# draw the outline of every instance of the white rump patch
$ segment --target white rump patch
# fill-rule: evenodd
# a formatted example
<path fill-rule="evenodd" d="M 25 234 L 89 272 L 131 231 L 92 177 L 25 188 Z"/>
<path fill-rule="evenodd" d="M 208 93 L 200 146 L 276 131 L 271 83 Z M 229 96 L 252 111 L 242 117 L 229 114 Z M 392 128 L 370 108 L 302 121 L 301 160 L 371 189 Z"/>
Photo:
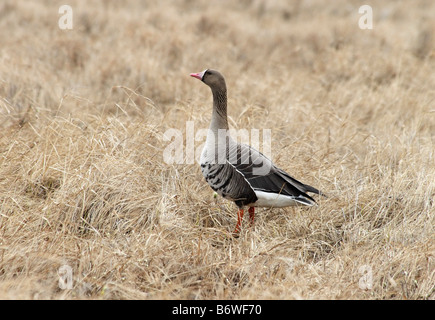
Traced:
<path fill-rule="evenodd" d="M 302 205 L 307 205 L 311 206 L 315 204 L 311 200 L 304 197 L 303 199 L 310 202 L 312 204 L 307 204 L 307 203 L 298 199 L 298 197 L 294 197 L 286 195 L 267 192 L 262 191 L 254 190 L 258 200 L 252 205 L 258 207 L 282 207 Z"/>

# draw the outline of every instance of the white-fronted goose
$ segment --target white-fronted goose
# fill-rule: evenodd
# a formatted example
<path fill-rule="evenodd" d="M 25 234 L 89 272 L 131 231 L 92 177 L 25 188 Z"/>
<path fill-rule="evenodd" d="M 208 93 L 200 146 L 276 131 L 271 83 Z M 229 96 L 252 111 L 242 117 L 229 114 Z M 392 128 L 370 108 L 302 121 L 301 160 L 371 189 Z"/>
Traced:
<path fill-rule="evenodd" d="M 200 158 L 200 163 L 203 175 L 213 190 L 226 199 L 234 201 L 238 208 L 238 219 L 234 233 L 239 233 L 245 205 L 249 207 L 249 214 L 252 224 L 254 220 L 254 207 L 284 207 L 296 205 L 306 205 L 311 206 L 316 204 L 315 200 L 306 193 L 324 194 L 315 188 L 300 182 L 293 178 L 284 171 L 276 167 L 270 160 L 257 150 L 245 144 L 239 144 L 228 135 L 227 106 L 227 91 L 224 77 L 218 71 L 207 69 L 199 73 L 193 73 L 189 75 L 202 81 L 210 87 L 213 95 L 213 111 L 210 126 L 203 151 Z"/>

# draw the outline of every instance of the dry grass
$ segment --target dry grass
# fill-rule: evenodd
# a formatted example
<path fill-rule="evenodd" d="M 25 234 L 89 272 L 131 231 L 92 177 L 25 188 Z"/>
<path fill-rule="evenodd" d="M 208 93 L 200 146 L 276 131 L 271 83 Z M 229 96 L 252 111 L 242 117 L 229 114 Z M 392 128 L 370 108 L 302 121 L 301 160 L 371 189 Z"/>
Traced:
<path fill-rule="evenodd" d="M 359 30 L 359 1 L 281 1 L 175 1 L 68 1 L 74 11 L 74 30 L 64 31 L 57 28 L 59 2 L 47 1 L 5 1 L 0 4 L 0 218 L 0 298 L 48 299 L 435 299 L 435 268 L 435 104 L 434 1 L 373 1 L 374 30 Z M 214 196 L 202 177 L 198 165 L 169 165 L 163 162 L 164 132 L 170 128 L 184 129 L 187 121 L 194 121 L 196 129 L 207 128 L 211 113 L 211 96 L 208 88 L 187 75 L 205 68 L 219 69 L 227 78 L 231 123 L 236 128 L 272 129 L 272 155 L 275 162 L 297 178 L 324 191 L 330 198 L 320 200 L 317 208 L 259 210 L 254 230 L 246 226 L 238 240 L 226 236 L 236 222 L 236 206 Z M 73 269 L 73 290 L 60 290 L 58 270 L 64 264 Z M 371 283 L 364 290 L 364 276 L 371 276 Z"/>

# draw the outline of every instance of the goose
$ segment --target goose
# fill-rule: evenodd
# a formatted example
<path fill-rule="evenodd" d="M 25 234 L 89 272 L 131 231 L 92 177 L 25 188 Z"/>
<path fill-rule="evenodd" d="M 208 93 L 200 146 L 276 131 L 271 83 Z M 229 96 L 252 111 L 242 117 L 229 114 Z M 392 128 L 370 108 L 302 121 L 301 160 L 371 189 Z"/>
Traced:
<path fill-rule="evenodd" d="M 297 180 L 281 169 L 275 166 L 270 159 L 249 145 L 238 143 L 229 135 L 229 129 L 227 117 L 227 90 L 225 80 L 221 73 L 215 70 L 206 69 L 198 73 L 191 73 L 190 76 L 198 79 L 210 87 L 213 98 L 213 108 L 211 122 L 200 158 L 201 171 L 206 181 L 215 192 L 224 198 L 234 202 L 238 208 L 236 227 L 233 232 L 235 236 L 239 234 L 244 213 L 244 208 L 248 206 L 249 218 L 253 226 L 255 216 L 255 207 L 282 207 L 302 205 L 313 206 L 317 203 L 307 192 L 325 196 L 321 191 Z"/>

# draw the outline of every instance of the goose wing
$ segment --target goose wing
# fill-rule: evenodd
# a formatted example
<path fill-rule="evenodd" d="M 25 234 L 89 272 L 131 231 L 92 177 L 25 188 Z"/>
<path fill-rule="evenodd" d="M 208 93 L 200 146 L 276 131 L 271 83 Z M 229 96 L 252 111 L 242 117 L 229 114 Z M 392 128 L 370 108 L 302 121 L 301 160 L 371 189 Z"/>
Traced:
<path fill-rule="evenodd" d="M 205 179 L 212 189 L 224 198 L 235 201 L 236 205 L 241 207 L 247 204 L 256 202 L 257 198 L 254 189 L 253 189 L 243 173 L 238 170 L 235 165 L 229 162 L 228 159 L 224 159 L 222 164 L 217 161 L 212 161 L 206 160 L 201 163 L 201 170 Z M 206 151 L 205 156 L 206 158 Z"/>
<path fill-rule="evenodd" d="M 309 205 L 315 205 L 315 200 L 306 193 L 310 192 L 322 195 L 320 191 L 295 179 L 281 169 L 277 168 L 270 159 L 254 148 L 248 145 L 242 144 L 238 144 L 229 149 L 229 161 L 244 177 L 248 182 L 254 191 L 258 193 L 258 191 L 265 193 L 286 196 L 297 201 L 297 202 Z"/>

